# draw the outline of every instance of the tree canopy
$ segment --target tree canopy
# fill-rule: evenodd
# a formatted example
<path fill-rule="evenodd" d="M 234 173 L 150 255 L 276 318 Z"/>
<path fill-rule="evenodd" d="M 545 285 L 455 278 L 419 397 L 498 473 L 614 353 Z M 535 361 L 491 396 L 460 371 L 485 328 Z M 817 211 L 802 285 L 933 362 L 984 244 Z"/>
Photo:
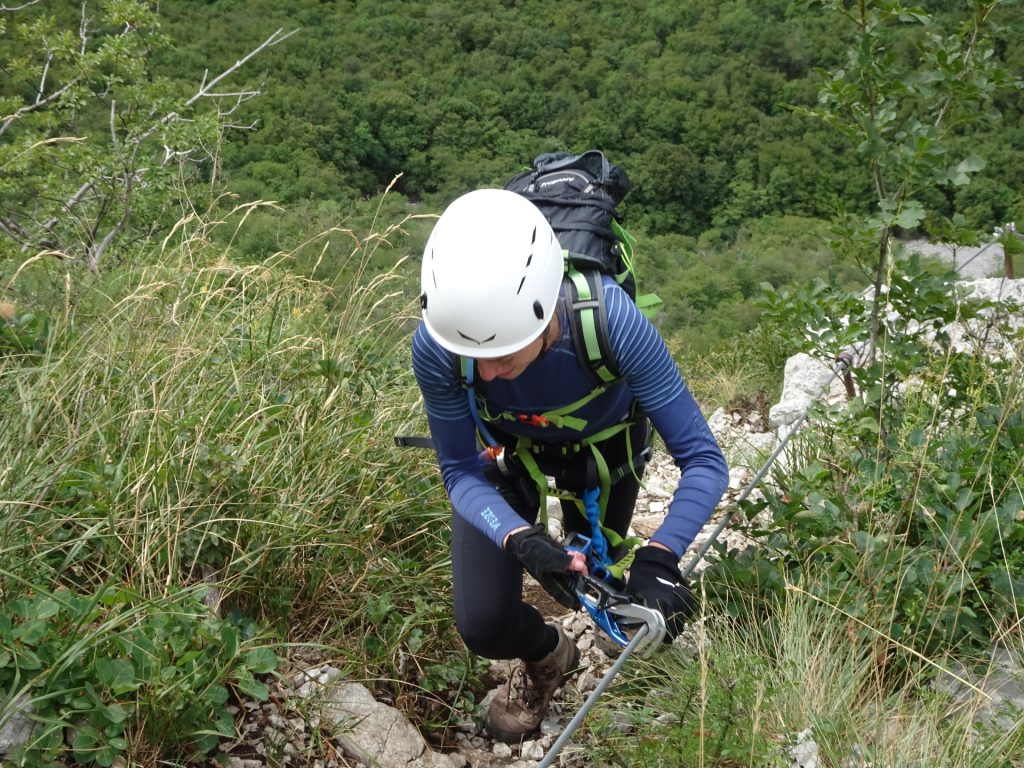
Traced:
<path fill-rule="evenodd" d="M 844 26 L 810 2 L 628 0 L 615 3 L 522 1 L 350 2 L 219 0 L 205 3 L 162 2 L 169 35 L 183 42 L 161 57 L 165 71 L 195 77 L 202 68 L 223 66 L 278 27 L 301 28 L 292 41 L 261 58 L 264 97 L 245 107 L 261 126 L 227 145 L 222 165 L 238 189 L 287 202 L 307 198 L 343 199 L 375 194 L 402 173 L 396 189 L 411 199 L 446 200 L 472 186 L 499 184 L 540 151 L 601 147 L 630 171 L 636 185 L 626 203 L 630 223 L 649 234 L 699 234 L 713 227 L 734 231 L 742 221 L 765 215 L 831 216 L 837 202 L 854 209 L 872 205 L 872 194 L 861 160 L 832 128 L 791 110 L 817 104 L 822 68 L 840 67 L 855 25 Z M 1024 186 L 1011 157 L 1022 149 L 1020 93 L 1002 93 L 984 108 L 1002 112 L 1002 124 L 974 126 L 962 139 L 991 160 L 986 183 L 966 194 L 946 188 L 943 214 L 963 213 L 981 228 L 1008 217 Z M 1016 5 L 997 7 L 994 54 L 1012 71 L 1021 71 L 1020 48 L 1012 43 L 1024 29 L 1024 12 Z M 890 42 L 913 58 L 916 44 L 928 29 L 895 29 Z M 961 3 L 943 2 L 930 9 L 949 28 L 968 17 Z"/>

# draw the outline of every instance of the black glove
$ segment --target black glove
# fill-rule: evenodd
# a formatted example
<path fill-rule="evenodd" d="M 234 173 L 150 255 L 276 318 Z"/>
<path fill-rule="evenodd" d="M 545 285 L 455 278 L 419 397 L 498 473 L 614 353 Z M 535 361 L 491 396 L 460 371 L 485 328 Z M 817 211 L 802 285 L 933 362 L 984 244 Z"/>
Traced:
<path fill-rule="evenodd" d="M 665 642 L 670 642 L 682 629 L 686 620 L 694 611 L 695 602 L 679 570 L 678 559 L 672 552 L 655 546 L 645 546 L 636 550 L 629 572 L 627 592 L 646 607 L 659 610 L 665 618 L 668 631 Z"/>
<path fill-rule="evenodd" d="M 512 534 L 507 541 L 506 549 L 514 561 L 534 577 L 549 594 L 563 606 L 574 609 L 579 605 L 576 589 L 576 579 L 568 570 L 573 559 L 566 550 L 547 535 L 543 525 L 537 524 L 531 528 Z"/>

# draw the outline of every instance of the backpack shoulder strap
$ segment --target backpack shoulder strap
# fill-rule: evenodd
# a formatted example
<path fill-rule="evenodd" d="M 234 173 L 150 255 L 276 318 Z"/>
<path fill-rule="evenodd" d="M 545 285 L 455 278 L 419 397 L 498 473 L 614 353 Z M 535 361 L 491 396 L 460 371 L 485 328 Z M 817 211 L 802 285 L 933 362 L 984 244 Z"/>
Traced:
<path fill-rule="evenodd" d="M 604 293 L 600 273 L 595 270 L 578 270 L 570 265 L 566 272 L 566 278 L 563 282 L 563 294 L 566 301 L 570 331 L 577 357 L 593 382 L 600 386 L 607 386 L 621 379 L 614 356 L 609 335 Z"/>
<path fill-rule="evenodd" d="M 453 353 L 450 355 L 451 359 L 452 373 L 455 380 L 459 383 L 460 387 L 464 390 L 469 387 L 467 371 L 467 367 L 473 363 L 470 359 L 458 354 Z"/>
<path fill-rule="evenodd" d="M 466 393 L 468 407 L 474 422 L 480 442 L 486 448 L 495 448 L 499 445 L 490 432 L 480 415 L 479 408 L 477 386 L 475 379 L 475 361 L 465 356 L 452 354 L 452 368 L 454 376 Z"/>

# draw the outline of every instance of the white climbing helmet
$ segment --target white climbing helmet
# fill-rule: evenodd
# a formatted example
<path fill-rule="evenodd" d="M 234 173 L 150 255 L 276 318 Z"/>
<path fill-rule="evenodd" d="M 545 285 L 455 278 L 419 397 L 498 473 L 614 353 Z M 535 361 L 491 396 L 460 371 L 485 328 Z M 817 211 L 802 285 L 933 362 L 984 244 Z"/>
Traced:
<path fill-rule="evenodd" d="M 479 358 L 500 357 L 520 350 L 539 336 L 549 324 L 556 305 L 564 270 L 562 249 L 547 219 L 530 201 L 515 192 L 498 189 L 478 189 L 457 198 L 440 216 L 425 246 L 421 275 L 421 303 L 423 320 L 430 335 L 444 348 L 458 355 Z"/>

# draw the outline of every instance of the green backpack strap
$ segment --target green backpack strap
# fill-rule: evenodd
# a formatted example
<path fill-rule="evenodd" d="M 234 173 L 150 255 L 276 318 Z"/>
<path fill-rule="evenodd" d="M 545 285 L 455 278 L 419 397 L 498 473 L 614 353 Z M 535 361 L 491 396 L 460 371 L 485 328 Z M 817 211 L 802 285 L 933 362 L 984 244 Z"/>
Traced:
<path fill-rule="evenodd" d="M 563 283 L 563 290 L 568 310 L 570 331 L 577 357 L 593 382 L 600 387 L 605 387 L 619 380 L 620 376 L 616 365 L 608 331 L 608 324 L 600 273 L 592 270 L 580 271 L 567 262 L 566 279 Z"/>
<path fill-rule="evenodd" d="M 632 276 L 635 284 L 637 281 L 633 258 L 635 246 L 637 242 L 636 238 L 623 228 L 617 220 L 613 220 L 610 227 L 618 240 L 622 262 L 625 266 L 625 271 L 614 276 L 617 282 L 621 285 L 626 280 L 628 276 Z M 637 294 L 633 300 L 636 305 L 650 321 L 660 312 L 664 302 L 654 293 Z"/>
<path fill-rule="evenodd" d="M 604 292 L 601 282 L 601 273 L 594 270 L 581 271 L 567 261 L 563 293 L 568 309 L 570 331 L 577 357 L 590 378 L 598 387 L 606 387 L 621 379 L 610 340 Z M 638 295 L 633 302 L 649 320 L 659 312 L 663 302 L 655 293 Z M 631 267 L 622 276 L 632 273 Z"/>

